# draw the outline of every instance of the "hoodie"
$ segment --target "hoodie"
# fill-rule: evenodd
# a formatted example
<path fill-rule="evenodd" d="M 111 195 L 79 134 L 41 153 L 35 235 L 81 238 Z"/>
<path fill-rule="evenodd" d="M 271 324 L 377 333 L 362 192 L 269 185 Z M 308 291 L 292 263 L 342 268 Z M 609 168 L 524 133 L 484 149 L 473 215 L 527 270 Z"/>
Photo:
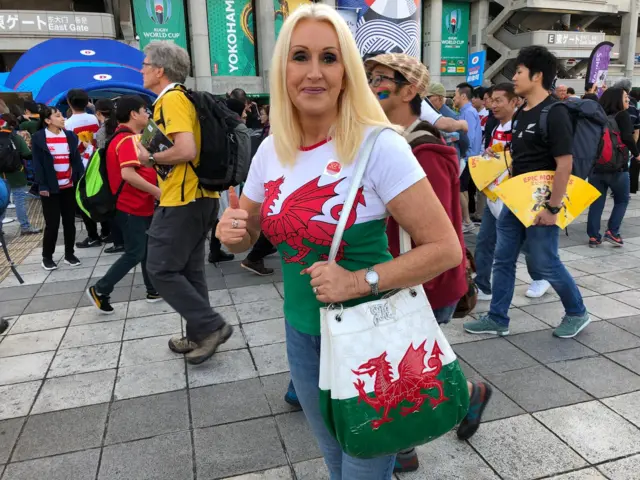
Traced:
<path fill-rule="evenodd" d="M 464 253 L 465 245 L 462 230 L 462 217 L 459 196 L 460 187 L 459 180 L 459 164 L 456 151 L 453 147 L 447 146 L 427 130 L 430 125 L 418 120 L 405 130 L 404 136 L 410 144 L 413 152 L 426 174 L 438 198 L 442 204 L 454 227 Z M 468 289 L 466 278 L 466 262 L 462 261 L 459 265 L 441 274 L 423 285 L 432 309 L 437 309 L 456 304 L 467 293 Z M 396 258 L 399 254 L 399 227 L 393 218 L 389 218 L 387 230 L 390 252 Z"/>

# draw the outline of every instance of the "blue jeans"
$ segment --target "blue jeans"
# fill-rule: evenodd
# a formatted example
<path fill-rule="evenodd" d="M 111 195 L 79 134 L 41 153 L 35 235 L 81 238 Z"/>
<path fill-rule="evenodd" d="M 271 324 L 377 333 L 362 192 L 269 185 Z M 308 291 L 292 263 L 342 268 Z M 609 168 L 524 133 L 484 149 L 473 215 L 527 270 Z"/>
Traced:
<path fill-rule="evenodd" d="M 534 226 L 526 228 L 509 209 L 503 208 L 497 223 L 497 241 L 493 266 L 492 299 L 489 313 L 489 317 L 496 322 L 507 326 L 509 322 L 508 312 L 514 293 L 516 264 L 523 242 L 527 239 L 528 255 L 528 267 L 534 279 L 544 279 L 548 281 L 560 297 L 567 315 L 574 316 L 582 316 L 587 312 L 580 293 L 574 280 L 560 260 L 558 252 L 558 242 L 559 228 L 555 226 Z"/>
<path fill-rule="evenodd" d="M 433 312 L 438 324 L 445 324 L 449 323 L 455 312 L 458 302 L 454 303 L 454 304 L 437 309 L 433 309 Z"/>
<path fill-rule="evenodd" d="M 12 188 L 6 180 L 4 180 L 10 195 L 11 195 L 14 205 L 15 205 L 16 215 L 21 227 L 21 230 L 26 230 L 32 227 L 31 226 L 28 217 L 26 203 L 26 196 L 29 189 L 29 186 L 15 187 Z M 0 216 L 0 222 L 4 219 L 6 212 Z"/>
<path fill-rule="evenodd" d="M 330 476 L 330 480 L 391 480 L 395 461 L 395 455 L 381 457 L 370 459 L 360 459 L 352 457 L 343 452 L 339 444 L 327 429 L 320 411 L 319 390 L 320 344 L 320 336 L 315 336 L 302 333 L 291 326 L 285 320 L 286 330 L 286 344 L 291 376 L 299 400 L 307 420 L 323 454 Z"/>
<path fill-rule="evenodd" d="M 492 294 L 491 283 L 491 276 L 497 239 L 497 219 L 491 212 L 488 206 L 486 206 L 483 213 L 480 229 L 477 236 L 475 252 L 476 273 L 475 282 L 480 291 L 486 294 Z M 528 271 L 534 281 L 542 280 L 537 273 L 535 268 L 530 265 L 530 256 L 528 255 L 527 242 L 523 244 L 522 250 L 525 255 Z"/>
<path fill-rule="evenodd" d="M 608 223 L 608 230 L 617 237 L 629 202 L 630 184 L 630 177 L 629 172 L 618 172 L 616 173 L 602 174 L 594 173 L 589 176 L 589 183 L 595 187 L 601 194 L 590 207 L 588 213 L 587 232 L 590 237 L 601 239 L 600 230 L 601 217 L 604 209 L 608 189 L 611 189 L 614 196 L 614 207 L 611 213 Z"/>

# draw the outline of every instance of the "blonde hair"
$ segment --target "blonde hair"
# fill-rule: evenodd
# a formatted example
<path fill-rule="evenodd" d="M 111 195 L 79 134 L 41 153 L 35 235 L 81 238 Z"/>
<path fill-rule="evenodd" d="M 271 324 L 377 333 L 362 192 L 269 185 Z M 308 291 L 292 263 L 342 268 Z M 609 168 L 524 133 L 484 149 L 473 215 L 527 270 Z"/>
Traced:
<path fill-rule="evenodd" d="M 303 142 L 303 132 L 294 106 L 288 94 L 286 83 L 286 70 L 292 33 L 299 21 L 306 19 L 324 21 L 332 25 L 337 34 L 344 68 L 344 82 L 345 86 L 338 99 L 338 116 L 330 134 L 335 143 L 338 157 L 341 163 L 346 164 L 353 162 L 363 140 L 364 130 L 367 126 L 388 126 L 399 131 L 399 127 L 393 126 L 388 120 L 378 100 L 369 88 L 367 77 L 356 43 L 348 26 L 339 14 L 331 7 L 321 4 L 311 4 L 298 7 L 284 22 L 277 40 L 271 65 L 270 90 L 270 124 L 276 152 L 280 161 L 284 165 L 294 166 L 299 149 Z"/>

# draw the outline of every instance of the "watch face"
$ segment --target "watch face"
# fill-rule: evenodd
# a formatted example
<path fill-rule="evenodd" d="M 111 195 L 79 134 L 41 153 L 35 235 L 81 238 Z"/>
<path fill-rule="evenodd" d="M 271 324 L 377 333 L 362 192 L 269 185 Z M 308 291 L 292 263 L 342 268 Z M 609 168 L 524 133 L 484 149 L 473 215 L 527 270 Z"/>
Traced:
<path fill-rule="evenodd" d="M 367 283 L 371 285 L 373 284 L 377 284 L 379 280 L 379 278 L 378 274 L 374 271 L 368 271 L 365 276 L 365 279 Z"/>

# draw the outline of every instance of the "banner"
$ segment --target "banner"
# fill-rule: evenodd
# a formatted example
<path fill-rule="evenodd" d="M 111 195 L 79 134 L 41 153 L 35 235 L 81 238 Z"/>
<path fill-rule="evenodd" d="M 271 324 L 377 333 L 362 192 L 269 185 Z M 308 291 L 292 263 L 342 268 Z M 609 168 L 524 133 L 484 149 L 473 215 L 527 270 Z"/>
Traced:
<path fill-rule="evenodd" d="M 136 33 L 139 37 L 140 49 L 142 50 L 149 42 L 157 40 L 169 40 L 186 49 L 187 43 L 183 0 L 133 0 L 133 9 L 136 26 Z"/>
<path fill-rule="evenodd" d="M 252 0 L 207 0 L 207 7 L 209 34 L 211 67 L 212 76 L 256 76 L 256 61 L 254 15 L 252 7 Z"/>
<path fill-rule="evenodd" d="M 602 93 L 602 88 L 606 81 L 610 59 L 610 55 L 613 43 L 606 41 L 597 45 L 593 50 L 590 56 L 587 69 L 586 80 L 587 83 L 597 85 L 597 93 L 599 97 Z M 585 91 L 588 91 L 588 85 L 585 85 Z"/>
<path fill-rule="evenodd" d="M 338 9 L 337 11 L 345 21 L 349 27 L 351 31 L 354 38 L 356 37 L 357 32 L 357 28 L 358 14 L 356 10 Z"/>
<path fill-rule="evenodd" d="M 486 57 L 486 51 L 481 51 L 470 54 L 468 61 L 467 83 L 474 87 L 481 86 L 483 81 Z"/>
<path fill-rule="evenodd" d="M 297 8 L 302 5 L 312 3 L 312 0 L 273 0 L 274 7 L 275 37 L 277 39 L 279 35 L 280 30 L 284 22 L 289 15 L 291 13 Z"/>
<path fill-rule="evenodd" d="M 470 11 L 469 3 L 459 3 L 443 2 L 443 18 L 441 44 L 441 75 L 467 75 L 468 48 L 468 42 Z"/>
<path fill-rule="evenodd" d="M 360 51 L 361 55 L 372 52 L 379 51 L 398 53 L 405 53 L 417 58 L 421 58 L 421 12 L 422 8 L 420 0 L 336 0 L 337 9 L 345 9 L 358 10 L 358 17 L 356 35 L 356 42 Z"/>

